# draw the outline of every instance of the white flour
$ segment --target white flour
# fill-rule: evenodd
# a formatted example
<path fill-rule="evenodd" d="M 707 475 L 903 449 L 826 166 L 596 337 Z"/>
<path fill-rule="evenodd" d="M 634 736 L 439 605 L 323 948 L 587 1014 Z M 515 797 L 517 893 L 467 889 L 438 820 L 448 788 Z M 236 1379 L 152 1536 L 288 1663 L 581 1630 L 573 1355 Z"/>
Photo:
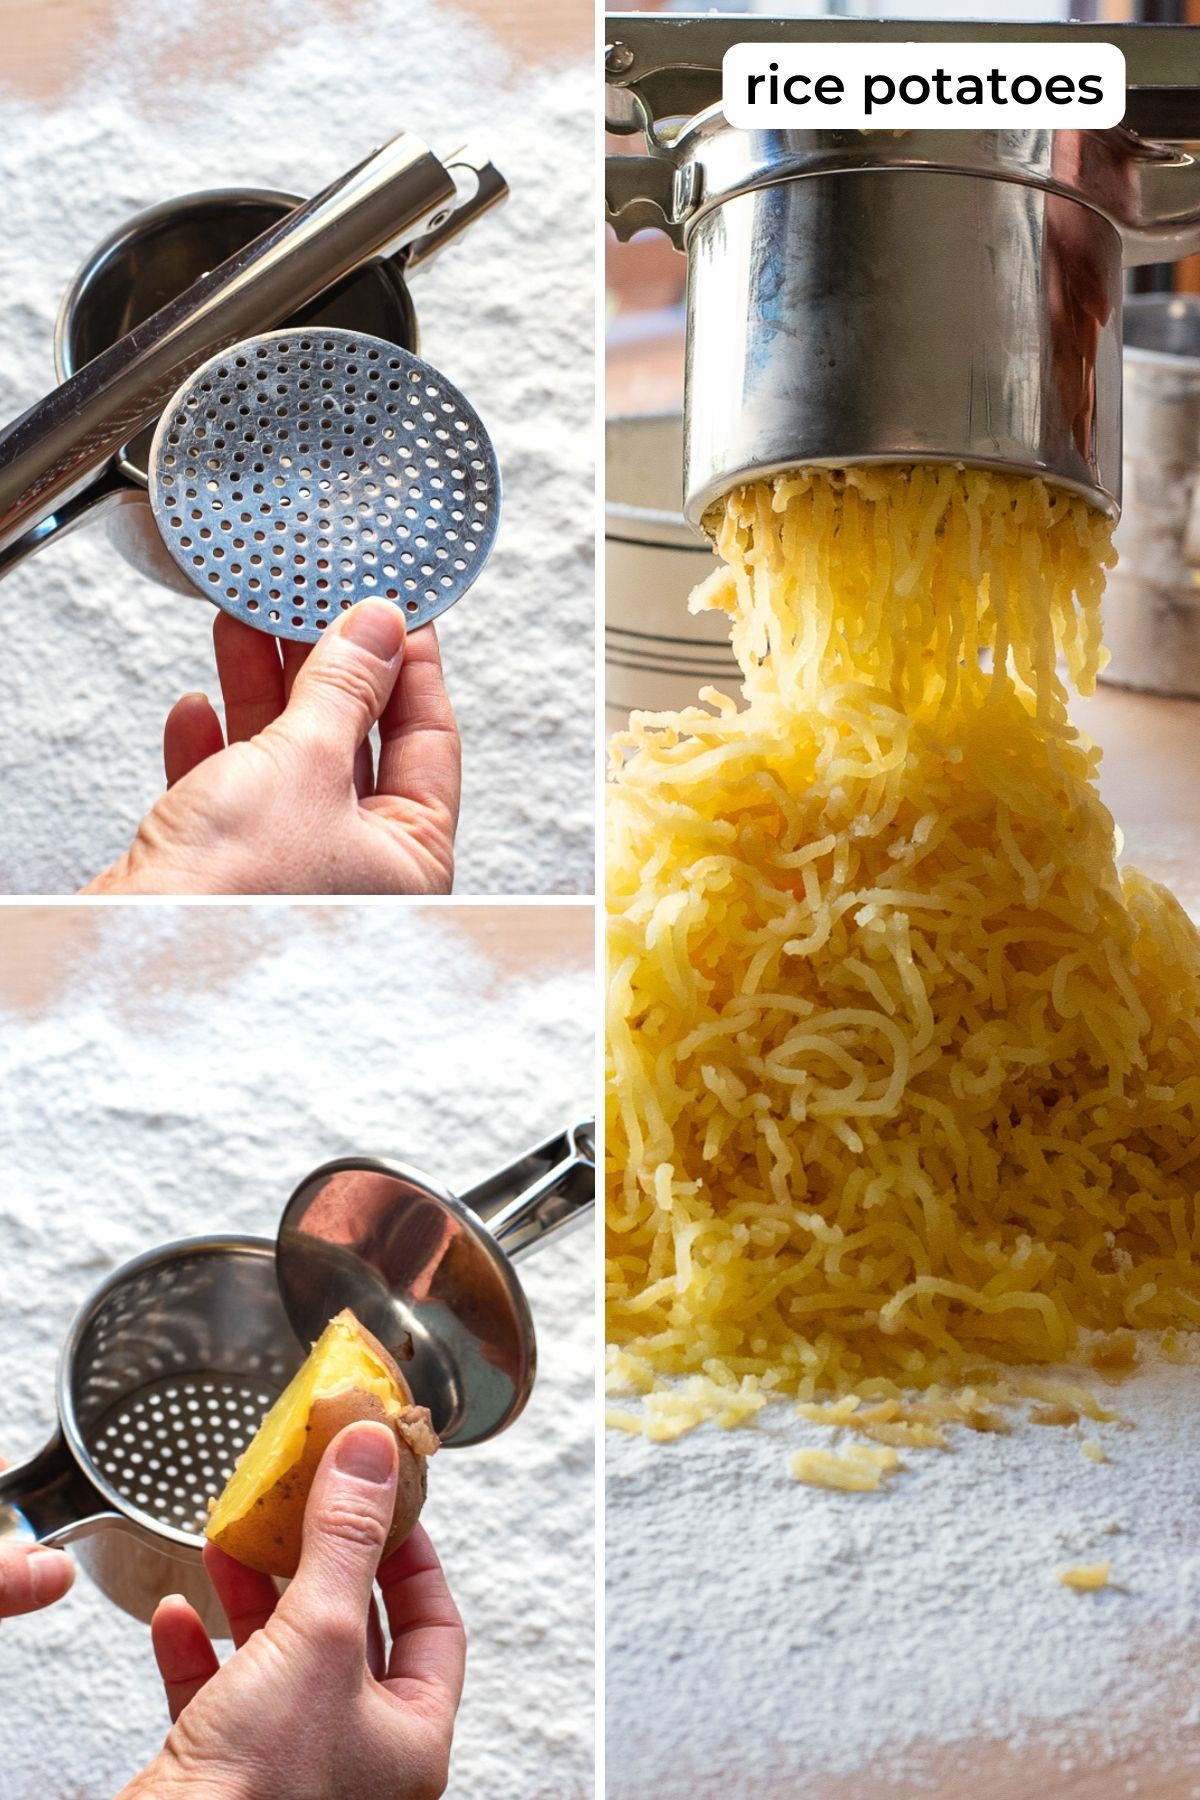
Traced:
<path fill-rule="evenodd" d="M 1080 1794 L 1200 1793 L 1200 1706 L 1195 1671 L 1200 1612 L 1200 1399 L 1196 1368 L 1148 1360 L 1145 1371 L 1115 1389 L 1094 1386 L 1103 1403 L 1135 1422 L 1132 1430 L 1088 1423 L 1062 1430 L 1021 1422 L 1009 1436 L 956 1432 L 951 1453 L 903 1451 L 906 1468 L 879 1494 L 840 1495 L 797 1484 L 788 1472 L 788 1451 L 802 1444 L 830 1445 L 831 1434 L 777 1405 L 730 1434 L 708 1425 L 671 1447 L 607 1433 L 607 1792 L 610 1800 L 710 1800 L 710 1796 L 854 1800 L 869 1770 L 872 1791 L 994 1794 L 975 1772 L 992 1743 L 1045 1763 L 1003 1794 L 1056 1792 L 1074 1770 L 1092 1773 Z M 1062 1567 L 1111 1558 L 1114 1590 L 1074 1594 L 1055 1581 Z M 1150 1745 L 1179 1784 L 1168 1790 L 1124 1772 L 1129 1758 Z M 1081 1453 L 1085 1438 L 1101 1442 L 1111 1460 L 1097 1466 Z"/>
<path fill-rule="evenodd" d="M 47 1006 L 0 1011 L 0 1450 L 12 1462 L 40 1447 L 53 1423 L 55 1357 L 75 1309 L 114 1265 L 175 1237 L 224 1229 L 272 1236 L 287 1195 L 311 1166 L 344 1153 L 406 1154 L 459 1191 L 592 1105 L 592 974 L 549 957 L 539 978 L 503 976 L 447 910 L 254 908 L 110 910 L 92 914 L 97 944 Z M 426 1517 L 468 1624 L 471 1651 L 450 1792 L 460 1800 L 583 1800 L 592 1793 L 594 1575 L 592 1241 L 586 1228 L 548 1247 L 521 1267 L 538 1329 L 540 1376 L 525 1414 L 491 1445 L 443 1453 L 433 1464 Z M 112 1607 L 82 1573 L 68 1600 L 47 1613 L 0 1625 L 0 1792 L 5 1800 L 107 1800 L 160 1743 L 166 1723 L 146 1629 Z"/>
<path fill-rule="evenodd" d="M 474 590 L 437 626 L 464 739 L 465 787 L 458 867 L 459 892 L 590 892 L 592 887 L 593 695 L 593 137 L 590 65 L 529 70 L 443 0 L 355 0 L 353 7 L 307 0 L 128 0 L 84 84 L 54 104 L 32 104 L 5 88 L 0 56 L 0 424 L 53 386 L 52 336 L 59 298 L 82 258 L 111 230 L 151 202 L 225 184 L 314 192 L 404 127 L 446 153 L 468 139 L 486 144 L 511 184 L 511 199 L 412 280 L 424 351 L 476 403 L 498 446 L 506 502 L 495 555 Z M 94 522 L 11 573 L 3 583 L 5 641 L 0 686 L 0 892 L 71 892 L 121 851 L 161 786 L 160 728 L 171 703 L 188 688 L 215 693 L 209 605 L 172 594 L 131 571 Z"/>

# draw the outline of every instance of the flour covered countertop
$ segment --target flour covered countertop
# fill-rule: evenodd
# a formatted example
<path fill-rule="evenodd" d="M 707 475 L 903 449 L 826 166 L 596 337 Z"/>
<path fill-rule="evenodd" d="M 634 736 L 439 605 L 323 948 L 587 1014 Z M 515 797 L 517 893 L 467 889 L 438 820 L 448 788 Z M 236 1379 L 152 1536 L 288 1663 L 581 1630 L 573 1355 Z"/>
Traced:
<path fill-rule="evenodd" d="M 950 1451 L 902 1451 L 905 1468 L 876 1494 L 833 1493 L 798 1484 L 788 1471 L 789 1453 L 801 1444 L 830 1445 L 831 1435 L 778 1404 L 731 1433 L 709 1425 L 670 1446 L 606 1433 L 607 1796 L 618 1800 L 850 1800 L 935 1795 L 941 1800 L 1108 1800 L 1129 1795 L 1180 1800 L 1200 1794 L 1200 1369 L 1151 1359 L 1143 1371 L 1113 1389 L 1093 1382 L 1102 1404 L 1131 1422 L 1056 1428 L 1020 1421 L 1007 1436 L 954 1431 Z M 1112 1587 L 1086 1594 L 1059 1585 L 1061 1569 L 1109 1559 Z M 1081 1448 L 1099 1441 L 1109 1461 L 1091 1462 Z"/>
<path fill-rule="evenodd" d="M 56 1357 L 73 1315 L 94 1287 L 124 1260 L 178 1237 L 224 1231 L 273 1236 L 285 1200 L 305 1172 L 340 1154 L 405 1156 L 458 1192 L 591 1108 L 594 1052 L 590 926 L 580 914 L 582 950 L 556 950 L 543 923 L 536 962 L 507 960 L 488 943 L 497 908 L 267 907 L 71 909 L 61 943 L 62 967 L 9 950 L 0 982 L 0 1453 L 14 1463 L 39 1448 L 53 1428 Z M 583 1229 L 549 1245 L 520 1268 L 538 1332 L 539 1376 L 525 1414 L 493 1443 L 436 1457 L 425 1517 L 468 1625 L 469 1667 L 451 1771 L 454 1800 L 589 1800 L 593 1790 L 594 1472 L 593 1233 Z M 0 1625 L 0 1792 L 5 1800 L 109 1800 L 161 1742 L 167 1720 L 145 1628 L 114 1608 L 83 1573 L 59 1607 Z"/>
<path fill-rule="evenodd" d="M 469 396 L 490 430 L 501 462 L 505 499 L 497 547 L 478 584 L 437 626 L 464 743 L 464 796 L 456 882 L 459 892 L 591 892 L 593 873 L 593 137 L 590 63 L 527 60 L 450 1 L 209 0 L 199 13 L 172 0 L 127 0 L 96 45 L 85 79 L 52 99 L 30 100 L 0 78 L 0 424 L 8 422 L 53 387 L 53 330 L 60 297 L 86 253 L 133 214 L 171 196 L 229 185 L 314 193 L 403 128 L 446 155 L 467 140 L 486 147 L 510 183 L 511 198 L 412 279 L 423 353 Z M 111 546 L 102 520 L 47 548 L 5 577 L 3 703 L 0 730 L 0 892 L 72 892 L 120 853 L 161 788 L 161 728 L 169 706 L 188 689 L 216 694 L 209 604 L 171 593 L 132 571 Z"/>

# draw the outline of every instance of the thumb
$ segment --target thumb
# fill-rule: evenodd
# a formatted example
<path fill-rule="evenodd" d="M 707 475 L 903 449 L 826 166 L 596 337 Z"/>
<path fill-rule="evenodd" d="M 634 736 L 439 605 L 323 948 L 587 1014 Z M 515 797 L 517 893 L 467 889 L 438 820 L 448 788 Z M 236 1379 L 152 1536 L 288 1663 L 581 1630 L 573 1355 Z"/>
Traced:
<path fill-rule="evenodd" d="M 63 1597 L 73 1584 L 75 1570 L 73 1562 L 63 1550 L 13 1543 L 0 1547 L 0 1618 L 31 1612 L 47 1606 Z"/>
<path fill-rule="evenodd" d="M 298 738 L 308 747 L 318 744 L 348 765 L 380 715 L 396 683 L 402 661 L 406 632 L 403 610 L 386 601 L 371 597 L 354 605 L 331 625 L 298 671 L 285 712 L 278 722 L 294 740 Z"/>
<path fill-rule="evenodd" d="M 382 1423 L 362 1422 L 344 1428 L 326 1450 L 311 1488 L 305 1514 L 302 1553 L 297 1573 L 281 1603 L 297 1627 L 314 1638 L 333 1639 L 365 1657 L 368 1613 L 376 1571 L 392 1524 L 397 1475 L 397 1448 L 393 1430 Z"/>

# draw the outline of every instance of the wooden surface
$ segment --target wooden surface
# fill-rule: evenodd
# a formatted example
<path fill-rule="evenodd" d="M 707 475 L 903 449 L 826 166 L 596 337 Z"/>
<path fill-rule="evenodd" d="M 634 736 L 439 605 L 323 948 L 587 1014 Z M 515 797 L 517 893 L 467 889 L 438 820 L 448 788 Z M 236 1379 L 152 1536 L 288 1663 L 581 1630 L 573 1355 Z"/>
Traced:
<path fill-rule="evenodd" d="M 591 905 L 537 904 L 503 906 L 469 902 L 435 905 L 404 902 L 439 917 L 445 926 L 487 957 L 496 986 L 515 977 L 559 967 L 575 969 L 591 967 L 594 953 L 594 917 Z M 34 1011 L 46 1006 L 69 982 L 72 969 L 104 953 L 106 923 L 115 909 L 104 905 L 14 905 L 0 907 L 0 1003 Z M 191 923 L 190 954 L 183 960 L 174 952 L 161 974 L 164 985 L 187 992 L 213 981 L 230 979 L 230 941 L 223 925 L 224 905 L 188 907 Z M 357 906 L 330 904 L 297 907 L 336 940 L 338 934 L 353 930 Z M 293 909 L 281 900 L 271 908 L 285 914 Z M 146 979 L 157 979 L 155 970 L 143 971 Z M 381 979 L 381 1005 L 387 992 Z"/>
<path fill-rule="evenodd" d="M 1115 1753 L 1103 1747 L 1101 1721 L 1086 1759 L 1068 1757 L 1040 1747 L 1033 1737 L 1010 1743 L 994 1739 L 906 1750 L 903 1766 L 914 1771 L 912 1781 L 893 1781 L 886 1766 L 864 1770 L 848 1776 L 788 1777 L 777 1786 L 756 1787 L 753 1796 L 736 1792 L 723 1777 L 712 1785 L 702 1782 L 689 1788 L 687 1800 L 1199 1800 L 1200 1766 L 1193 1751 L 1165 1750 L 1164 1739 L 1180 1745 L 1190 1734 L 1180 1723 L 1194 1705 L 1195 1693 L 1190 1684 L 1177 1684 L 1175 1692 L 1160 1694 L 1160 1704 L 1145 1722 L 1145 1741 L 1135 1748 L 1125 1741 Z M 677 1794 L 646 1793 L 643 1800 L 681 1800 Z M 919 1669 L 913 1668 L 913 1681 L 919 1683 Z"/>
<path fill-rule="evenodd" d="M 1200 700 L 1170 699 L 1102 685 L 1093 697 L 1073 703 L 1072 714 L 1079 726 L 1102 746 L 1104 754 L 1101 767 L 1101 792 L 1124 838 L 1123 860 L 1165 884 L 1200 922 Z"/>
<path fill-rule="evenodd" d="M 38 100 L 57 101 L 85 75 L 122 13 L 122 0 L 0 0 L 0 82 Z M 478 19 L 522 62 L 550 62 L 588 53 L 594 43 L 595 13 L 589 0 L 455 0 L 442 0 L 446 7 Z M 214 81 L 246 65 L 263 41 L 260 25 L 261 0 L 200 0 L 185 19 L 182 5 L 180 29 L 163 75 L 186 75 L 200 68 Z M 357 0 L 322 0 L 330 16 L 352 16 Z M 408 58 L 413 52 L 399 29 L 391 53 Z M 400 24 L 405 0 L 395 0 Z"/>

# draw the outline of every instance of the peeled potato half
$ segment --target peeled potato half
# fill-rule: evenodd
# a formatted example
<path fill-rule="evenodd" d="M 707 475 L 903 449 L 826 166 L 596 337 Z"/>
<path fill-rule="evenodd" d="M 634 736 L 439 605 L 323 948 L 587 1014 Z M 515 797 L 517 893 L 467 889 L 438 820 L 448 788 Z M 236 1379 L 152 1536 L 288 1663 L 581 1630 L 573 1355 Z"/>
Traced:
<path fill-rule="evenodd" d="M 414 1405 L 411 1392 L 395 1361 L 347 1308 L 330 1322 L 240 1458 L 220 1498 L 211 1507 L 205 1535 L 236 1560 L 268 1574 L 291 1578 L 299 1563 L 305 1505 L 322 1454 L 339 1431 L 352 1423 L 369 1419 L 392 1425 L 398 1442 L 399 1472 L 393 1523 L 384 1552 L 386 1557 L 404 1541 L 417 1521 L 426 1495 L 426 1460 L 440 1445 L 426 1408 Z"/>

